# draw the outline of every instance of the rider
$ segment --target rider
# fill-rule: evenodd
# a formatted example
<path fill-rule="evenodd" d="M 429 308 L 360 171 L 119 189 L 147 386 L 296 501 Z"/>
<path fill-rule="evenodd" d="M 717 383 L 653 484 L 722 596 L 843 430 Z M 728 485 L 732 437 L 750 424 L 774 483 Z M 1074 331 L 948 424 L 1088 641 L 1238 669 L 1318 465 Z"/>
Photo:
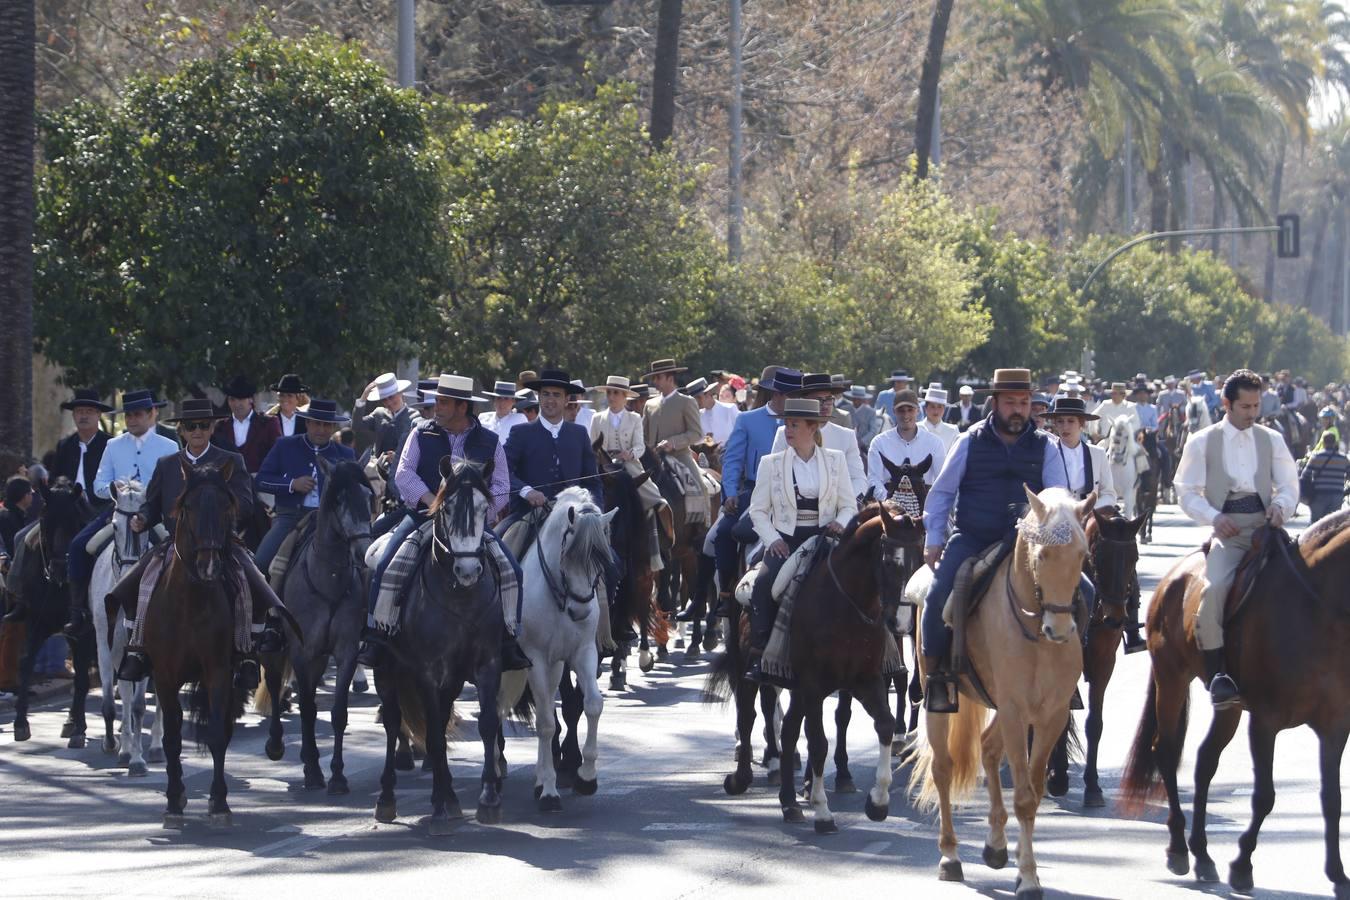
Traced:
<path fill-rule="evenodd" d="M 1266 522 L 1278 529 L 1295 514 L 1299 494 L 1297 467 L 1282 437 L 1275 430 L 1256 424 L 1260 409 L 1262 381 L 1252 370 L 1240 369 L 1229 376 L 1223 386 L 1223 404 L 1227 414 L 1225 420 L 1193 434 L 1185 444 L 1175 478 L 1181 510 L 1199 524 L 1213 528 L 1205 570 L 1205 588 L 1195 619 L 1195 638 L 1204 656 L 1205 678 L 1214 708 L 1227 708 L 1241 702 L 1237 687 L 1224 670 L 1224 614 L 1227 595 L 1237 569 L 1250 546 L 1253 532 Z"/>
<path fill-rule="evenodd" d="M 951 634 L 943 619 L 943 609 L 962 563 L 1009 536 L 1025 503 L 1024 485 L 1035 493 L 1047 487 L 1068 487 L 1057 445 L 1030 421 L 1032 386 L 1028 369 L 997 369 L 990 387 L 994 407 L 989 416 L 966 431 L 955 443 L 927 497 L 924 514 L 926 534 L 925 561 L 936 570 L 923 612 L 922 645 L 927 673 L 926 705 L 929 712 L 957 712 L 956 678 L 950 671 Z M 953 509 L 956 530 L 946 542 Z"/>
<path fill-rule="evenodd" d="M 887 499 L 889 495 L 886 485 L 889 474 L 883 460 L 899 465 L 908 462 L 918 466 L 927 456 L 933 459 L 924 476 L 925 483 L 932 485 L 941 471 L 947 452 L 939 438 L 917 425 L 918 398 L 912 390 L 905 389 L 894 396 L 895 427 L 885 431 L 873 440 L 868 452 L 868 477 L 871 497 L 879 501 Z"/>
<path fill-rule="evenodd" d="M 1194 369 L 1187 373 L 1190 395 L 1195 396 L 1203 396 L 1210 415 L 1213 417 L 1222 405 L 1217 391 L 1212 381 L 1206 379 L 1206 371 L 1202 369 Z"/>
<path fill-rule="evenodd" d="M 290 373 L 283 376 L 271 389 L 277 393 L 277 406 L 273 416 L 278 423 L 281 437 L 290 437 L 298 433 L 303 434 L 305 430 L 297 415 L 299 406 L 303 398 L 308 396 L 310 389 L 297 374 Z"/>
<path fill-rule="evenodd" d="M 645 450 L 643 423 L 640 415 L 625 408 L 628 401 L 638 396 L 627 377 L 619 375 L 609 375 L 604 384 L 591 389 L 604 390 L 607 404 L 607 411 L 596 415 L 591 421 L 590 434 L 591 442 L 600 441 L 604 452 L 622 464 L 629 475 L 637 480 L 644 472 L 640 459 Z M 667 505 L 658 488 L 648 479 L 644 479 L 638 487 L 638 494 L 649 525 L 650 537 L 648 541 L 651 571 L 661 571 L 664 567 L 657 537 L 657 511 Z"/>
<path fill-rule="evenodd" d="M 925 390 L 922 398 L 923 408 L 923 418 L 918 422 L 919 428 L 937 437 L 943 444 L 944 454 L 950 450 L 960 433 L 956 426 L 945 421 L 945 417 L 948 403 L 948 393 L 939 382 L 931 382 Z"/>
<path fill-rule="evenodd" d="M 378 403 L 377 408 L 361 417 L 360 422 L 364 429 L 374 433 L 373 455 L 388 461 L 389 471 L 397 471 L 399 458 L 408 435 L 417 424 L 420 417 L 406 401 L 405 394 L 412 385 L 411 380 L 400 379 L 391 371 L 380 375 L 366 386 L 353 408 L 359 413 L 367 403 Z M 402 500 L 396 481 L 386 482 L 385 495 L 396 504 Z"/>
<path fill-rule="evenodd" d="M 238 453 L 244 460 L 248 472 L 253 475 L 258 472 L 268 452 L 280 436 L 280 427 L 276 419 L 259 414 L 254 409 L 255 384 L 244 376 L 238 374 L 222 388 L 232 415 L 217 423 L 211 437 L 212 443 L 225 450 Z"/>
<path fill-rule="evenodd" d="M 825 419 L 818 429 L 824 447 L 843 453 L 849 478 L 849 484 L 856 498 L 864 498 L 868 492 L 868 479 L 857 443 L 855 433 L 850 429 L 831 421 L 835 398 L 845 390 L 843 383 L 835 380 L 828 374 L 804 374 L 801 388 L 788 396 L 816 400 Z M 787 448 L 785 424 L 777 429 L 770 452 L 777 453 Z"/>
<path fill-rule="evenodd" d="M 526 417 L 515 409 L 516 397 L 516 387 L 514 382 L 497 380 L 490 394 L 494 409 L 478 414 L 478 420 L 482 425 L 495 433 L 500 440 L 504 440 L 515 425 L 526 423 Z M 434 382 L 429 389 L 434 392 L 436 386 Z"/>
<path fill-rule="evenodd" d="M 110 485 L 120 479 L 139 481 L 144 484 L 149 478 L 157 461 L 161 458 L 179 452 L 176 442 L 159 434 L 154 430 L 160 408 L 167 404 L 156 400 L 150 390 L 137 390 L 124 393 L 121 412 L 124 416 L 126 432 L 107 442 L 93 485 L 93 497 L 111 501 Z M 72 615 L 64 630 L 68 636 L 79 636 L 89 627 L 88 610 L 88 590 L 94 562 L 87 550 L 88 542 L 112 520 L 113 507 L 110 502 L 106 509 L 76 535 L 69 550 L 68 561 L 68 574 L 74 593 L 71 599 Z"/>
<path fill-rule="evenodd" d="M 407 507 L 403 518 L 393 530 L 380 561 L 371 569 L 368 618 L 358 659 L 364 666 L 377 667 L 383 663 L 388 636 L 375 627 L 373 617 L 384 573 L 407 537 L 426 521 L 442 479 L 440 465 L 444 457 L 461 458 L 491 468 L 489 484 L 494 499 L 484 535 L 493 553 L 516 571 L 519 581 L 519 567 L 509 552 L 497 539 L 490 526 L 502 517 L 510 491 L 509 465 L 498 433 L 486 427 L 472 413 L 472 404 L 489 402 L 473 394 L 472 378 L 443 373 L 435 384 L 435 417 L 421 422 L 404 442 L 395 478 Z M 517 646 L 513 629 L 507 629 L 502 644 L 503 665 L 506 670 L 529 668 L 530 663 Z"/>
<path fill-rule="evenodd" d="M 898 392 L 911 388 L 914 380 L 908 371 L 898 367 L 889 376 L 890 387 L 879 392 L 876 399 L 876 407 L 879 413 L 883 413 L 888 420 L 887 428 L 894 424 L 894 398 Z"/>
<path fill-rule="evenodd" d="M 601 505 L 602 496 L 595 457 L 586 428 L 565 420 L 565 406 L 570 395 L 584 392 L 584 388 L 574 384 L 565 371 L 545 369 L 524 386 L 536 393 L 539 415 L 532 423 L 514 426 L 506 443 L 506 458 L 509 466 L 511 497 L 510 512 L 499 530 L 503 531 L 533 509 L 542 508 L 562 490 L 571 486 L 580 486 L 590 491 L 597 505 Z"/>
<path fill-rule="evenodd" d="M 698 402 L 679 390 L 677 375 L 687 372 L 686 368 L 677 366 L 674 359 L 654 361 L 645 377 L 659 395 L 647 401 L 643 414 L 645 445 L 659 455 L 664 454 L 678 462 L 679 482 L 685 501 L 686 521 L 707 523 L 710 518 L 709 503 L 700 468 L 689 447 L 703 439 L 703 431 Z"/>
<path fill-rule="evenodd" d="M 97 391 L 90 389 L 76 389 L 72 400 L 60 404 L 61 409 L 71 411 L 76 431 L 57 442 L 51 478 L 67 477 L 71 482 L 79 484 L 91 501 L 96 501 L 91 492 L 103 454 L 111 437 L 100 428 L 100 414 L 112 412 L 112 407 L 100 401 Z M 104 504 L 95 503 L 96 509 Z"/>
<path fill-rule="evenodd" d="M 1170 414 L 1176 409 L 1184 409 L 1186 401 L 1186 393 L 1178 387 L 1178 379 L 1172 375 L 1167 375 L 1164 380 L 1165 390 L 1159 393 L 1157 400 L 1158 411 L 1161 418 Z"/>
<path fill-rule="evenodd" d="M 1120 418 L 1128 418 L 1130 422 L 1130 435 L 1137 435 L 1142 428 L 1134 403 L 1126 399 L 1126 384 L 1122 382 L 1112 382 L 1110 388 L 1110 397 L 1098 404 L 1093 412 L 1100 418 L 1091 428 L 1093 436 L 1099 440 L 1105 440 L 1116 420 Z"/>
<path fill-rule="evenodd" d="M 763 564 L 756 578 L 752 592 L 750 646 L 752 664 L 747 677 L 754 681 L 764 681 L 760 660 L 772 633 L 776 609 L 772 593 L 773 583 L 787 557 L 811 537 L 824 531 L 838 536 L 859 511 L 843 452 L 825 447 L 819 433 L 829 418 L 818 401 L 793 395 L 786 400 L 782 412 L 769 414 L 782 420 L 786 449 L 764 456 L 759 462 L 748 513 L 765 548 Z"/>

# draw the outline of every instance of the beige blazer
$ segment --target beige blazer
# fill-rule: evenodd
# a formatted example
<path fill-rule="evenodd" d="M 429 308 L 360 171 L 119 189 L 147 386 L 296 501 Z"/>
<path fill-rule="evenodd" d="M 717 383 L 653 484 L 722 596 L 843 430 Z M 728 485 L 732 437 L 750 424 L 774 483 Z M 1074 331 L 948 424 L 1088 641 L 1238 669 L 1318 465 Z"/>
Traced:
<path fill-rule="evenodd" d="M 699 406 L 695 399 L 678 392 L 663 404 L 660 396 L 649 400 L 644 408 L 643 420 L 646 446 L 652 447 L 664 440 L 668 440 L 675 451 L 684 451 L 703 438 L 702 423 Z"/>
<path fill-rule="evenodd" d="M 598 438 L 603 438 L 602 449 L 611 454 L 616 454 L 620 451 L 627 450 L 638 456 L 642 454 L 644 447 L 643 418 L 635 412 L 625 410 L 620 413 L 620 423 L 617 429 L 610 424 L 610 413 L 607 409 L 595 413 L 590 426 L 590 437 L 593 444 Z"/>
<path fill-rule="evenodd" d="M 792 534 L 797 526 L 796 498 L 793 488 L 792 461 L 795 451 L 790 449 L 770 454 L 761 459 L 748 513 L 758 535 L 767 546 L 779 539 L 781 533 Z M 816 464 L 820 483 L 819 506 L 819 523 L 823 527 L 833 521 L 845 527 L 858 511 L 843 452 L 819 446 L 813 457 Z"/>

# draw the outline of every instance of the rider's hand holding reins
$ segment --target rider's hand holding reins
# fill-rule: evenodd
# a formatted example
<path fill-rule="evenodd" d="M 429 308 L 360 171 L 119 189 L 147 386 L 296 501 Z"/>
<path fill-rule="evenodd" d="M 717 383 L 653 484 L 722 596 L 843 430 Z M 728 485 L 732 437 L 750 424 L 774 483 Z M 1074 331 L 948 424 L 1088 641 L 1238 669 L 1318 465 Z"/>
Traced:
<path fill-rule="evenodd" d="M 738 496 L 732 495 L 725 500 L 723 504 L 723 509 L 727 514 L 732 515 L 736 513 L 738 506 Z"/>
<path fill-rule="evenodd" d="M 138 513 L 131 517 L 129 524 L 132 531 L 137 534 L 143 533 L 147 528 L 147 521 L 143 515 Z"/>
<path fill-rule="evenodd" d="M 767 555 L 785 559 L 791 552 L 786 542 L 779 538 L 766 551 Z"/>
<path fill-rule="evenodd" d="M 826 533 L 833 536 L 837 536 L 843 532 L 843 526 L 836 521 L 832 521 L 825 528 Z"/>
<path fill-rule="evenodd" d="M 1277 504 L 1272 503 L 1267 512 L 1266 517 L 1271 527 L 1276 528 L 1280 528 L 1284 524 L 1285 518 L 1282 507 Z"/>
<path fill-rule="evenodd" d="M 526 499 L 533 508 L 539 508 L 543 506 L 548 502 L 548 498 L 541 492 L 536 490 L 532 490 L 527 494 Z"/>

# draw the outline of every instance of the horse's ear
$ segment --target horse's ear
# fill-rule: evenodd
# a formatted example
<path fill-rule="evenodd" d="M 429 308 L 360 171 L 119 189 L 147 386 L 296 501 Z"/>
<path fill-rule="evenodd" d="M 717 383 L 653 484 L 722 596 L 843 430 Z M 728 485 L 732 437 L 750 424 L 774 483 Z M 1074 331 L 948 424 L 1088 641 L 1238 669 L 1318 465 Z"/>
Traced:
<path fill-rule="evenodd" d="M 576 521 L 576 506 L 568 506 L 568 515 L 569 525 L 574 525 Z"/>
<path fill-rule="evenodd" d="M 1076 513 L 1080 522 L 1085 523 L 1088 518 L 1093 514 L 1098 495 L 1095 490 L 1076 506 Z"/>
<path fill-rule="evenodd" d="M 438 468 L 442 479 L 450 480 L 452 476 L 454 466 L 454 462 L 451 455 L 446 455 L 441 458 Z"/>
<path fill-rule="evenodd" d="M 1092 511 L 1091 516 L 1095 519 L 1099 529 L 1104 529 L 1110 520 L 1109 516 L 1103 514 L 1101 510 L 1094 508 Z"/>
<path fill-rule="evenodd" d="M 601 516 L 604 519 L 606 528 L 609 528 L 618 511 L 618 507 L 616 507 Z"/>
<path fill-rule="evenodd" d="M 221 475 L 226 482 L 232 481 L 235 469 L 235 462 L 233 458 L 228 458 L 221 467 Z"/>
<path fill-rule="evenodd" d="M 1136 517 L 1129 521 L 1129 531 L 1132 536 L 1137 535 L 1147 518 L 1148 513 L 1141 513 Z"/>
<path fill-rule="evenodd" d="M 603 446 L 604 440 L 603 435 L 597 435 L 591 446 L 592 446 L 593 452 L 599 454 Z"/>
<path fill-rule="evenodd" d="M 892 514 L 886 502 L 881 502 L 878 504 L 879 510 L 879 515 L 881 519 L 883 527 L 883 532 L 888 536 L 892 536 L 892 532 L 900 525 Z"/>
<path fill-rule="evenodd" d="M 928 454 L 925 458 L 918 466 L 914 467 L 914 472 L 922 477 L 932 466 L 933 462 L 933 458 L 932 454 Z"/>
<path fill-rule="evenodd" d="M 902 467 L 893 463 L 888 459 L 882 455 L 882 461 L 885 467 L 892 476 L 900 477 Z"/>
<path fill-rule="evenodd" d="M 1024 491 L 1027 497 L 1030 507 L 1035 514 L 1038 521 L 1044 522 L 1047 511 L 1043 502 L 1036 493 L 1032 491 L 1028 485 L 1024 482 Z"/>
<path fill-rule="evenodd" d="M 649 481 L 651 476 L 650 472 L 645 471 L 640 475 L 633 479 L 633 485 L 635 489 L 640 487 L 648 481 Z"/>

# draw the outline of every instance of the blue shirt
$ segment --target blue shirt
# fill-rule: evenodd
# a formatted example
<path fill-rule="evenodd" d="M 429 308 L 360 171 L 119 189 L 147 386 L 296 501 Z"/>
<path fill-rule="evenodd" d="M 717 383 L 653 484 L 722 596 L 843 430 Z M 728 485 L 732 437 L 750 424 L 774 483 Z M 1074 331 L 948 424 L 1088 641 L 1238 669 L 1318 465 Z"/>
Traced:
<path fill-rule="evenodd" d="M 109 440 L 106 446 L 94 480 L 93 491 L 96 496 L 103 499 L 111 499 L 110 484 L 119 479 L 131 479 L 139 481 L 143 486 L 148 485 L 156 464 L 160 458 L 177 453 L 179 448 L 176 442 L 155 432 L 152 428 L 139 438 L 134 437 L 129 431 Z"/>
<path fill-rule="evenodd" d="M 1205 397 L 1206 404 L 1212 414 L 1216 410 L 1221 406 L 1221 400 L 1213 382 L 1207 380 L 1198 385 L 1192 383 L 1191 390 L 1192 395 L 1198 394 Z"/>
<path fill-rule="evenodd" d="M 294 479 L 307 476 L 315 478 L 316 486 L 312 493 L 315 498 L 321 496 L 323 477 L 315 459 L 320 453 L 332 464 L 346 460 L 355 461 L 354 451 L 343 446 L 336 440 L 331 441 L 321 449 L 312 444 L 304 433 L 278 439 L 266 456 L 256 477 L 259 492 L 274 494 L 277 507 L 299 508 L 305 506 L 306 495 L 293 492 L 290 484 Z"/>
<path fill-rule="evenodd" d="M 742 488 L 742 482 L 749 483 L 757 472 L 760 459 L 771 452 L 780 420 L 772 416 L 768 407 L 764 406 L 738 415 L 724 449 L 722 463 L 723 495 L 727 498 L 738 496 Z"/>
<path fill-rule="evenodd" d="M 894 388 L 889 388 L 878 392 L 876 397 L 875 404 L 876 409 L 883 412 L 893 423 L 895 419 L 894 406 L 894 399 L 896 392 Z"/>
<path fill-rule="evenodd" d="M 951 514 L 955 506 L 959 487 L 965 475 L 970 441 L 970 432 L 964 432 L 957 439 L 948 453 L 942 468 L 930 489 L 924 504 L 924 523 L 926 531 L 926 546 L 943 546 L 947 540 Z M 1043 488 L 1058 487 L 1068 489 L 1067 475 L 1058 455 L 1058 444 L 1053 441 L 1046 441 L 1043 468 Z"/>
<path fill-rule="evenodd" d="M 1157 407 L 1150 403 L 1136 403 L 1135 410 L 1142 428 L 1150 430 L 1157 430 L 1159 426 L 1159 413 Z"/>

